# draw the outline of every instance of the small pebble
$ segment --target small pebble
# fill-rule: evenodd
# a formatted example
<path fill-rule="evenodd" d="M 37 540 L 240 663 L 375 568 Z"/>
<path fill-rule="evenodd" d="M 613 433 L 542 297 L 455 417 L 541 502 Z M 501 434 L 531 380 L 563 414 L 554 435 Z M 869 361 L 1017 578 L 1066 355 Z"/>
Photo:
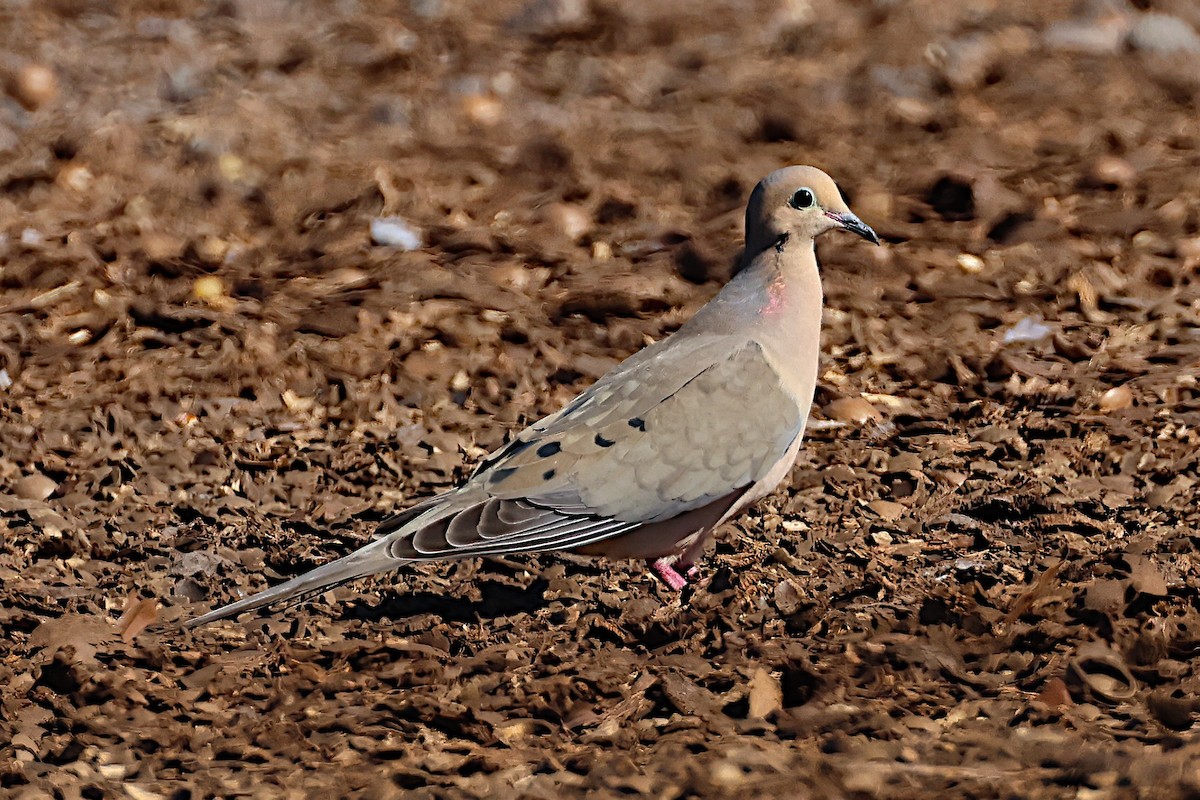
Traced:
<path fill-rule="evenodd" d="M 42 65 L 30 64 L 19 69 L 13 77 L 11 83 L 11 90 L 14 97 L 26 108 L 30 110 L 35 110 L 53 101 L 57 95 L 59 90 L 57 78 L 52 70 Z"/>
<path fill-rule="evenodd" d="M 164 800 L 165 795 L 159 793 L 143 787 L 131 782 L 127 781 L 122 784 L 124 789 L 125 793 L 129 795 L 130 800 Z"/>
<path fill-rule="evenodd" d="M 0 369 L 0 391 L 4 391 L 8 389 L 13 385 L 13 381 L 8 372 L 7 369 Z"/>
<path fill-rule="evenodd" d="M 1015 325 L 1004 332 L 1003 339 L 1004 344 L 1035 342 L 1042 340 L 1052 333 L 1052 329 L 1043 323 L 1041 317 L 1036 315 L 1023 318 Z"/>
<path fill-rule="evenodd" d="M 86 192 L 92 184 L 94 177 L 86 165 L 72 162 L 66 165 L 61 169 L 56 177 L 56 181 L 58 185 L 78 193 Z"/>
<path fill-rule="evenodd" d="M 1125 385 L 1121 385 L 1109 389 L 1101 395 L 1098 404 L 1101 410 L 1108 412 L 1124 409 L 1130 407 L 1133 403 L 1133 397 L 1132 392 L 1129 387 Z"/>
<path fill-rule="evenodd" d="M 153 230 L 144 230 L 141 236 L 142 249 L 150 260 L 156 262 L 163 262 L 179 258 L 184 251 L 186 244 L 181 238 L 171 233 Z"/>
<path fill-rule="evenodd" d="M 1126 160 L 1115 156 L 1105 155 L 1097 159 L 1090 165 L 1088 177 L 1092 183 L 1101 186 L 1114 186 L 1119 187 L 1131 185 L 1137 179 L 1137 170 Z"/>
<path fill-rule="evenodd" d="M 1136 50 L 1158 54 L 1168 54 L 1181 53 L 1200 54 L 1200 34 L 1186 21 L 1173 15 L 1161 13 L 1145 13 L 1138 18 L 1129 34 L 1129 43 Z"/>
<path fill-rule="evenodd" d="M 891 113 L 900 121 L 910 125 L 917 126 L 927 125 L 937 117 L 937 111 L 935 106 L 926 100 L 914 97 L 898 97 L 893 100 L 890 106 Z"/>
<path fill-rule="evenodd" d="M 193 296 L 202 301 L 211 304 L 223 300 L 227 294 L 222 279 L 214 275 L 207 275 L 199 278 L 194 282 L 192 289 Z"/>
<path fill-rule="evenodd" d="M 1176 251 L 1178 255 L 1183 261 L 1185 267 L 1192 267 L 1200 265 L 1200 237 L 1192 237 L 1178 240 L 1176 243 Z"/>
<path fill-rule="evenodd" d="M 513 719 L 497 725 L 493 730 L 497 738 L 505 744 L 511 747 L 523 741 L 536 731 L 535 721 L 530 719 Z"/>
<path fill-rule="evenodd" d="M 585 30 L 592 18 L 591 8 L 587 0 L 532 0 L 508 22 L 509 27 L 517 32 L 533 36 L 549 37 L 560 36 Z"/>
<path fill-rule="evenodd" d="M 124 779 L 128 773 L 128 769 L 124 764 L 116 763 L 98 765 L 97 770 L 101 776 L 108 780 L 119 781 Z"/>
<path fill-rule="evenodd" d="M 741 767 L 729 760 L 724 760 L 716 763 L 710 770 L 710 781 L 726 790 L 731 790 L 744 784 L 747 779 L 746 773 Z"/>
<path fill-rule="evenodd" d="M 215 236 L 207 235 L 201 237 L 192 244 L 198 258 L 206 264 L 213 266 L 223 264 L 230 249 L 229 243 Z"/>
<path fill-rule="evenodd" d="M 1144 252 L 1153 253 L 1157 255 L 1170 256 L 1174 249 L 1174 245 L 1165 238 L 1150 230 L 1143 230 L 1135 234 L 1130 241 L 1134 249 Z"/>
<path fill-rule="evenodd" d="M 882 415 L 873 405 L 860 397 L 845 397 L 833 401 L 822 408 L 823 415 L 830 419 L 860 425 L 881 419 Z"/>
<path fill-rule="evenodd" d="M 1103 55 L 1119 52 L 1125 39 L 1128 26 L 1122 19 L 1115 18 L 1106 20 L 1088 21 L 1064 21 L 1055 23 L 1049 26 L 1043 35 L 1043 41 L 1049 49 L 1071 52 Z"/>
<path fill-rule="evenodd" d="M 926 60 L 936 69 L 947 84 L 955 89 L 967 89 L 983 84 L 998 54 L 998 50 L 992 38 L 979 35 L 974 35 L 931 45 L 925 51 Z"/>
<path fill-rule="evenodd" d="M 242 182 L 246 177 L 247 172 L 245 163 L 238 155 L 231 153 L 223 153 L 218 157 L 217 164 L 218 169 L 224 179 L 232 183 Z"/>
<path fill-rule="evenodd" d="M 463 97 L 462 104 L 464 113 L 472 123 L 481 127 L 492 127 L 501 121 L 503 113 L 503 104 L 493 96 L 485 94 L 469 94 Z"/>
<path fill-rule="evenodd" d="M 983 271 L 985 267 L 985 263 L 982 258 L 972 254 L 966 253 L 962 253 L 957 256 L 956 262 L 962 272 L 969 274 L 977 274 Z"/>
<path fill-rule="evenodd" d="M 588 215 L 577 206 L 564 203 L 555 203 L 546 207 L 543 213 L 544 219 L 567 238 L 574 242 L 592 230 L 592 224 Z"/>
<path fill-rule="evenodd" d="M 422 238 L 420 232 L 403 219 L 398 217 L 374 218 L 370 224 L 370 232 L 371 238 L 377 245 L 392 247 L 406 251 L 418 250 L 422 245 Z"/>

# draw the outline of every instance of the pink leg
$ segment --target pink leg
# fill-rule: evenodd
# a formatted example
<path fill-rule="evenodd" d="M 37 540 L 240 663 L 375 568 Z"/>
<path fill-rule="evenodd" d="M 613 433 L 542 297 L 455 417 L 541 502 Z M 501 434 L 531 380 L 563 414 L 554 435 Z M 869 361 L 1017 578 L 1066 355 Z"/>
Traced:
<path fill-rule="evenodd" d="M 675 569 L 672 559 L 664 557 L 660 558 L 653 562 L 653 569 L 672 589 L 679 591 L 688 584 L 688 580 Z M 696 572 L 695 566 L 687 573 L 691 575 Z"/>

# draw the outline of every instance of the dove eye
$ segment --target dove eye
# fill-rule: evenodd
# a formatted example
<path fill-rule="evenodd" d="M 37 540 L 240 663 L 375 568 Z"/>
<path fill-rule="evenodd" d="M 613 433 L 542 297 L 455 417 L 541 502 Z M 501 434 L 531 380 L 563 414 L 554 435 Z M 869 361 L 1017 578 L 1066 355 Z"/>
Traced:
<path fill-rule="evenodd" d="M 809 188 L 799 188 L 792 196 L 789 201 L 789 205 L 796 209 L 806 209 L 812 207 L 817 202 L 814 193 Z"/>

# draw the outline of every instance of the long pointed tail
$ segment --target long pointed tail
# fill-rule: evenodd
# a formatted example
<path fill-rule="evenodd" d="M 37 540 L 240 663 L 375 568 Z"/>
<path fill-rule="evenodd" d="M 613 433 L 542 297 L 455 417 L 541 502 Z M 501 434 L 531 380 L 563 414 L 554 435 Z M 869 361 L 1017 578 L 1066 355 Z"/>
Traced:
<path fill-rule="evenodd" d="M 184 628 L 194 628 L 221 619 L 279 604 L 293 605 L 322 592 L 352 580 L 393 569 L 406 562 L 388 556 L 386 552 L 387 540 L 380 540 L 368 545 L 355 552 L 280 584 L 230 604 L 218 608 L 186 622 Z"/>

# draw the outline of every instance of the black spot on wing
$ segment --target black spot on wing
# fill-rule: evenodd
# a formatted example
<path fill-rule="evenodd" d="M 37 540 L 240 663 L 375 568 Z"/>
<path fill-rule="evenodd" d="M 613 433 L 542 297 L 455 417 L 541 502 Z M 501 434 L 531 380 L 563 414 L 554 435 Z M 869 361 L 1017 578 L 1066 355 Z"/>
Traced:
<path fill-rule="evenodd" d="M 646 424 L 645 420 L 639 417 L 633 417 L 628 420 L 628 425 L 643 432 L 646 430 Z"/>
<path fill-rule="evenodd" d="M 556 469 L 550 469 L 545 471 L 542 476 L 543 480 L 548 481 L 554 478 L 556 474 Z"/>
<path fill-rule="evenodd" d="M 594 440 L 596 445 L 600 447 L 605 448 L 612 446 L 615 442 L 606 438 L 600 434 L 596 434 Z"/>
<path fill-rule="evenodd" d="M 501 483 L 517 471 L 516 468 L 501 468 L 492 473 L 491 480 L 493 484 Z"/>
<path fill-rule="evenodd" d="M 536 451 L 538 456 L 542 458 L 546 458 L 557 454 L 561 449 L 561 445 L 558 441 L 553 441 L 542 445 Z"/>

